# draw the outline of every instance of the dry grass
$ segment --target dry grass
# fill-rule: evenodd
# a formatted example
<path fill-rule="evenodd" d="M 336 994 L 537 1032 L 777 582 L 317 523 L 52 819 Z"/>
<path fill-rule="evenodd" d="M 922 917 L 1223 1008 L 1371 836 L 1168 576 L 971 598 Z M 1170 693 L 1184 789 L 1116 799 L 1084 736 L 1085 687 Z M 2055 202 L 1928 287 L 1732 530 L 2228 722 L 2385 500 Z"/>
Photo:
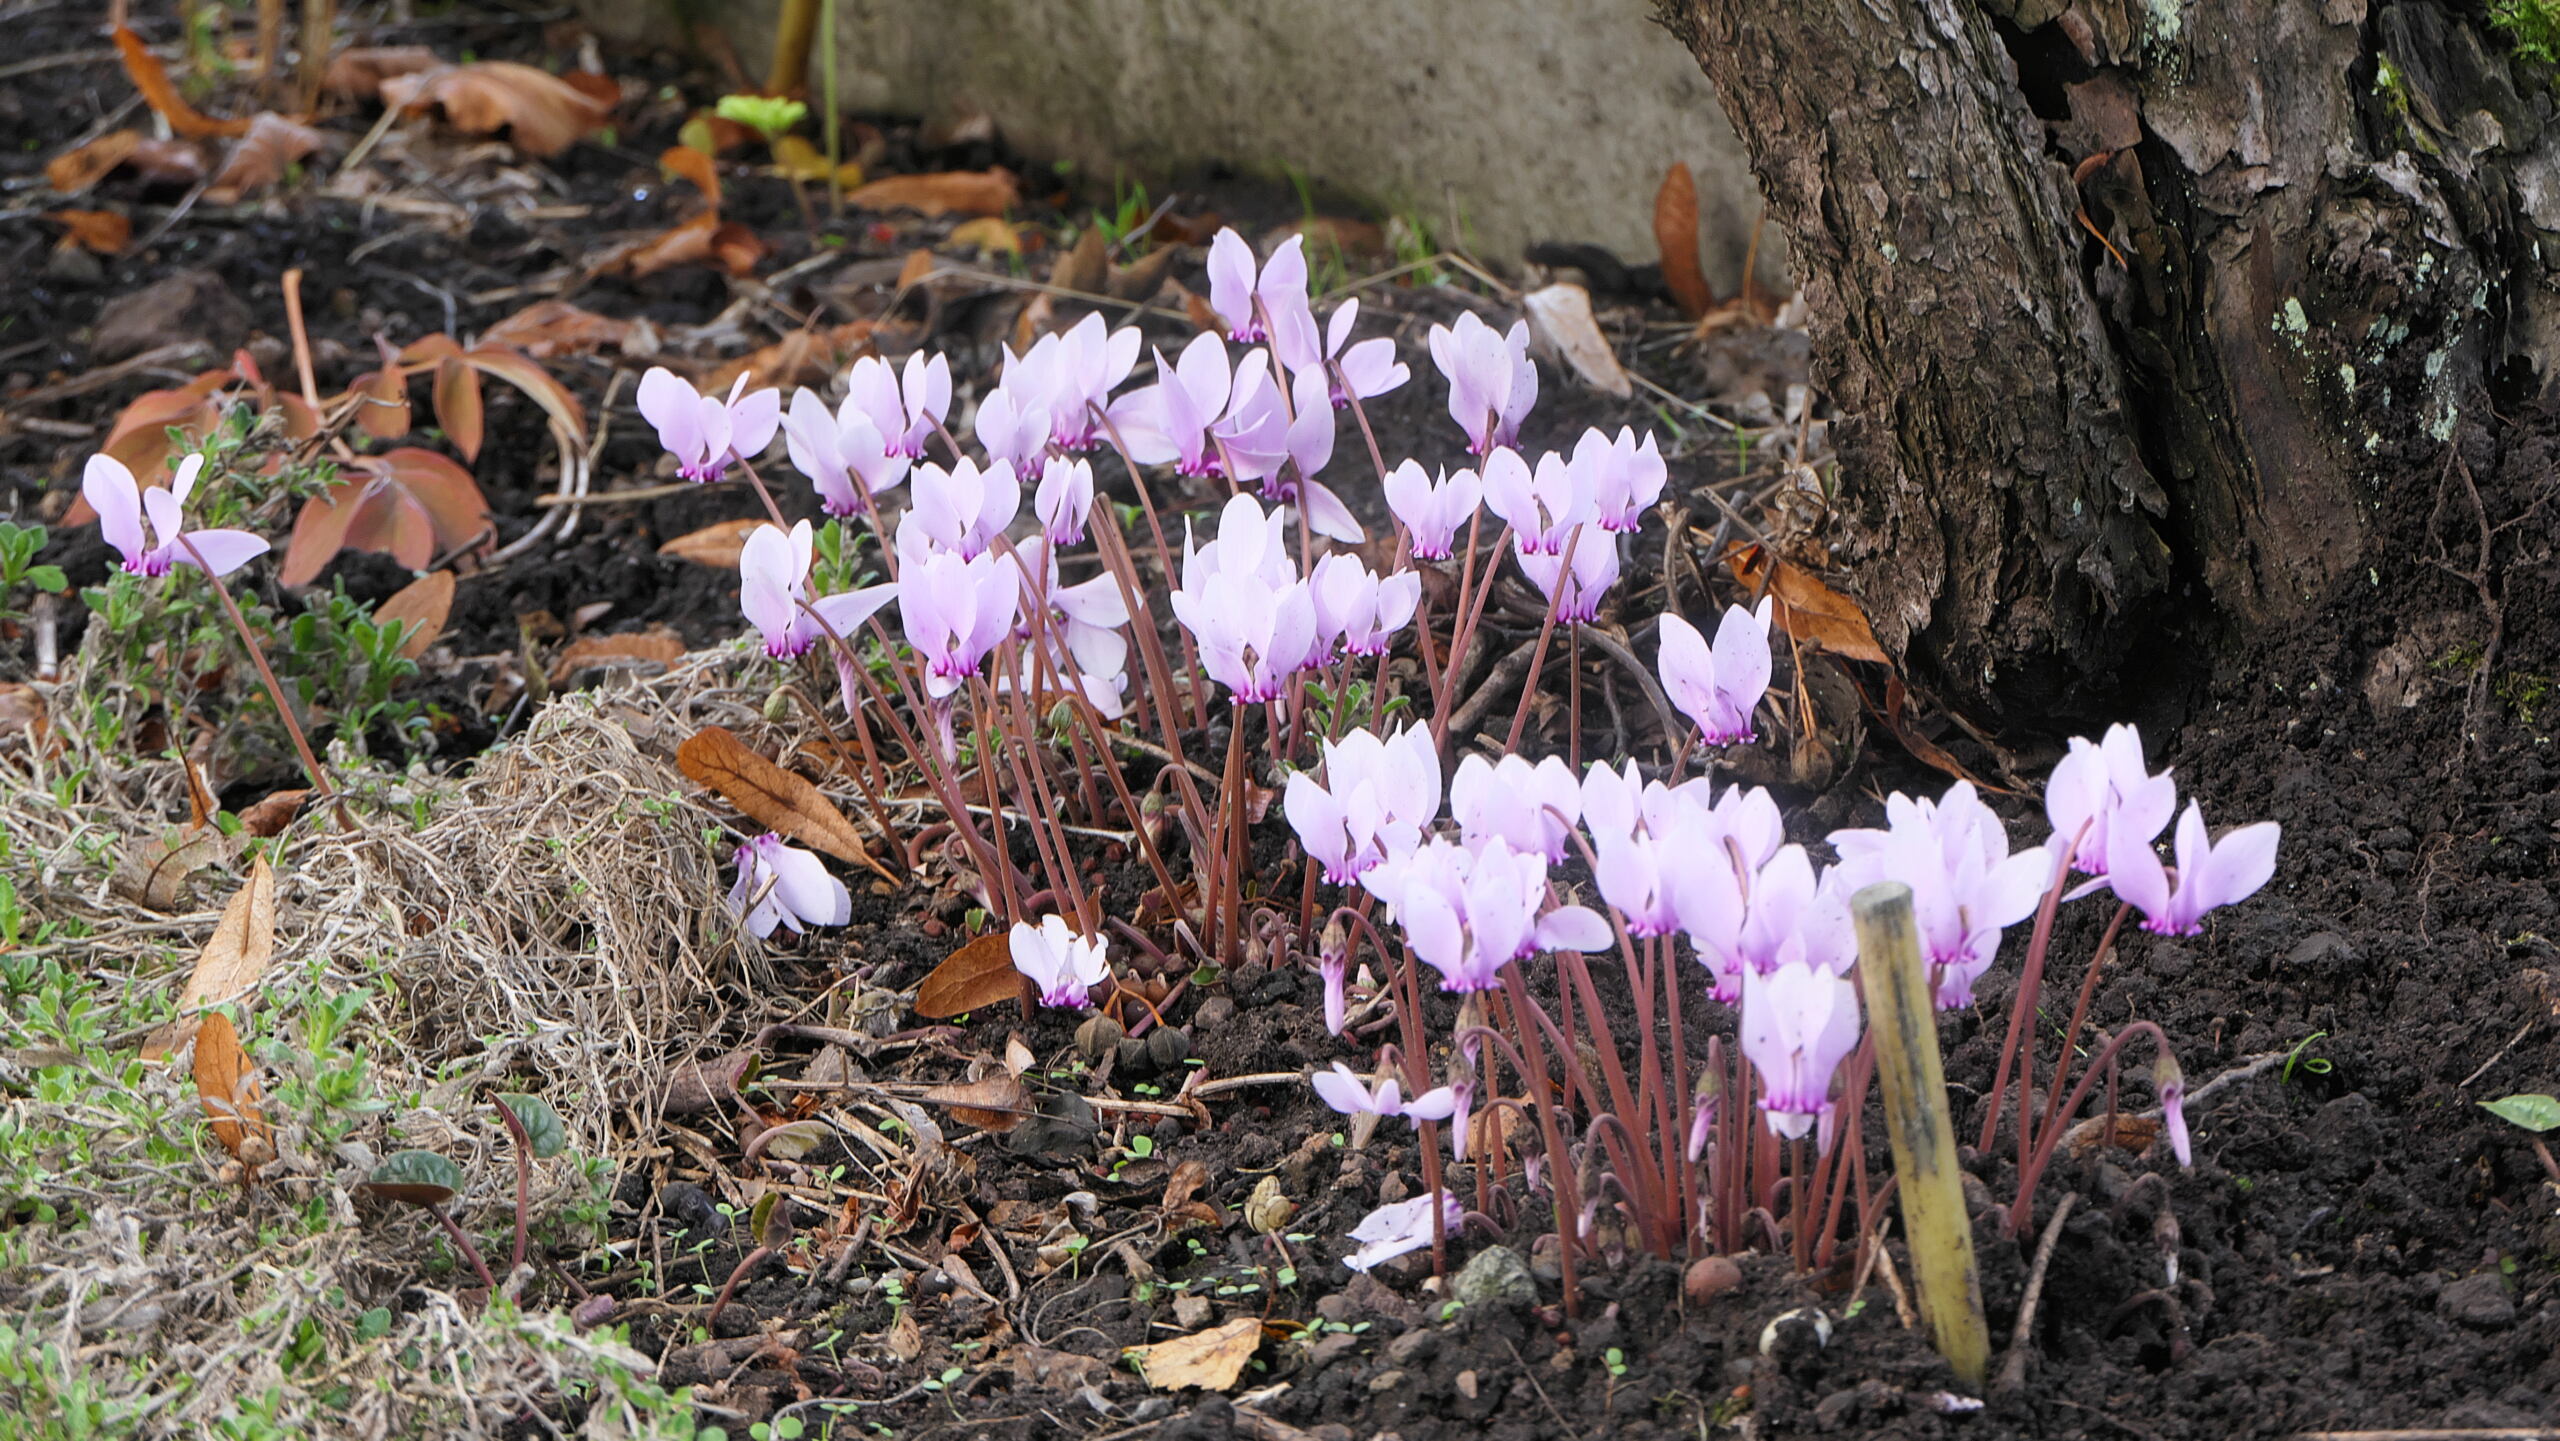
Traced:
<path fill-rule="evenodd" d="M 669 1065 L 726 1042 L 726 1012 L 761 955 L 731 931 L 719 902 L 725 849 L 706 838 L 724 818 L 699 804 L 672 761 L 675 745 L 702 724 L 723 723 L 775 755 L 794 745 L 735 685 L 739 651 L 693 656 L 667 674 L 555 699 L 515 738 L 457 778 L 365 772 L 360 831 L 337 835 L 316 807 L 281 845 L 276 959 L 263 986 L 240 1005 L 253 1054 L 263 1060 L 280 1158 L 247 1190 L 215 1180 L 222 1164 L 183 1067 L 134 1061 L 135 1044 L 165 1015 L 239 871 L 219 866 L 184 915 L 152 911 L 114 882 L 118 862 L 187 814 L 180 768 L 102 755 L 71 733 L 52 754 L 0 753 L 0 863 L 29 919 L 58 929 L 15 953 L 0 1037 L 0 1389 L 31 1399 L 0 1424 L 0 1435 L 214 1435 L 425 1436 L 492 1434 L 576 1390 L 594 1400 L 591 1435 L 691 1434 L 691 1408 L 656 1391 L 649 1362 L 604 1334 L 577 1335 L 563 1317 L 472 1306 L 436 1232 L 412 1212 L 386 1213 L 353 1191 L 378 1156 L 409 1145 L 440 1151 L 465 1168 L 464 1225 L 486 1239 L 508 1227 L 513 1161 L 486 1098 L 496 1088 L 541 1093 L 568 1122 L 571 1153 L 537 1167 L 536 1214 L 607 1195 L 622 1158 L 654 1140 L 656 1101 Z M 103 687 L 76 665 L 51 697 L 55 715 L 78 715 Z"/>

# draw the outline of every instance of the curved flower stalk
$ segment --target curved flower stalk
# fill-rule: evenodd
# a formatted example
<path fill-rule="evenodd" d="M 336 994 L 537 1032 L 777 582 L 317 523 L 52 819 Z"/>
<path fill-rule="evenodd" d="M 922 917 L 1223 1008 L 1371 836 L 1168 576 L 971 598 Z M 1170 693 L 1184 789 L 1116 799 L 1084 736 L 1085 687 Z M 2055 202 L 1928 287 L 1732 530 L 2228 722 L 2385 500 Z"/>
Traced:
<path fill-rule="evenodd" d="M 1445 472 L 1435 484 L 1418 463 L 1408 458 L 1388 473 L 1383 488 L 1389 510 L 1407 532 L 1413 556 L 1422 560 L 1449 560 L 1457 533 L 1475 516 L 1482 499 L 1482 483 L 1475 471 L 1462 469 L 1453 474 Z"/>
<path fill-rule="evenodd" d="M 872 419 L 848 395 L 831 414 L 818 392 L 804 387 L 795 393 L 789 410 L 780 421 L 792 463 L 811 482 L 827 515 L 847 518 L 872 512 L 878 495 L 903 483 L 912 462 L 891 449 Z"/>
<path fill-rule="evenodd" d="M 1321 784 L 1304 771 L 1291 774 L 1284 792 L 1284 811 L 1307 854 L 1322 865 L 1328 882 L 1348 885 L 1374 867 L 1393 858 L 1410 854 L 1438 813 L 1441 803 L 1439 758 L 1427 729 L 1413 726 L 1382 740 L 1371 730 L 1359 729 L 1323 745 L 1325 781 Z"/>
<path fill-rule="evenodd" d="M 1595 524 L 1578 527 L 1578 537 L 1568 541 L 1569 558 L 1564 554 L 1540 554 L 1527 548 L 1524 535 L 1514 530 L 1515 559 L 1546 600 L 1557 621 L 1571 626 L 1595 622 L 1602 603 L 1620 575 L 1620 559 L 1615 535 Z"/>
<path fill-rule="evenodd" d="M 1009 932 L 1009 948 L 1014 967 L 1038 988 L 1041 1004 L 1048 1007 L 1090 1009 L 1090 989 L 1110 978 L 1105 941 L 1098 938 L 1077 935 L 1064 916 L 1053 913 L 1043 917 L 1037 926 L 1018 921 Z"/>
<path fill-rule="evenodd" d="M 742 548 L 740 603 L 743 614 L 759 630 L 767 656 L 785 660 L 805 653 L 829 630 L 844 637 L 897 596 L 896 584 L 881 584 L 841 594 L 810 598 L 807 581 L 813 557 L 814 535 L 809 521 L 798 521 L 787 534 L 768 522 L 752 532 Z"/>
<path fill-rule="evenodd" d="M 778 926 L 799 935 L 808 926 L 838 926 L 850 921 L 850 897 L 847 888 L 827 871 L 822 861 L 811 852 L 787 845 L 779 834 L 768 832 L 740 844 L 733 858 L 739 874 L 727 898 L 728 907 L 752 935 L 767 939 Z"/>
<path fill-rule="evenodd" d="M 1754 611 L 1731 607 L 1724 613 L 1713 648 L 1688 620 L 1670 611 L 1661 615 L 1659 675 L 1671 703 L 1700 727 L 1702 743 L 1709 746 L 1756 741 L 1752 715 L 1769 686 L 1773 664 L 1767 635 L 1773 602 L 1765 597 Z"/>
<path fill-rule="evenodd" d="M 1520 423 L 1535 404 L 1539 386 L 1535 368 L 1528 356 L 1529 335 L 1526 320 L 1515 322 L 1508 332 L 1496 332 L 1472 312 L 1466 312 L 1450 327 L 1434 325 L 1429 333 L 1429 346 L 1435 364 L 1449 383 L 1448 412 L 1468 437 L 1470 453 L 1482 456 L 1497 448 L 1516 445 Z"/>
<path fill-rule="evenodd" d="M 1497 835 L 1469 848 L 1436 837 L 1407 856 L 1376 866 L 1361 877 L 1362 883 L 1391 907 L 1414 953 L 1440 973 L 1442 989 L 1457 994 L 1499 987 L 1503 967 L 1540 951 L 1596 951 L 1612 945 L 1615 936 L 1606 918 L 1584 906 L 1564 906 L 1547 911 L 1547 863 L 1538 853 L 1517 851 Z"/>
<path fill-rule="evenodd" d="M 870 355 L 855 361 L 848 375 L 848 401 L 868 417 L 888 445 L 891 454 L 911 460 L 922 458 L 926 445 L 948 414 L 952 392 L 949 362 L 943 354 L 918 351 L 908 357 L 902 379 L 886 360 Z"/>
<path fill-rule="evenodd" d="M 1562 861 L 1568 853 L 1570 832 L 1580 817 L 1581 787 L 1562 759 L 1551 756 L 1533 764 L 1514 754 L 1492 763 L 1472 753 L 1461 760 L 1450 782 L 1449 809 L 1469 846 L 1498 837 L 1517 850 L 1535 853 L 1551 864 Z"/>
<path fill-rule="evenodd" d="M 1223 509 L 1217 539 L 1194 549 L 1187 539 L 1182 586 L 1170 594 L 1171 607 L 1199 648 L 1202 665 L 1238 705 L 1271 701 L 1281 696 L 1289 676 L 1318 658 L 1320 638 L 1313 596 L 1289 564 L 1276 516 L 1267 516 L 1251 496 L 1238 494 Z"/>
<path fill-rule="evenodd" d="M 2011 854 L 2005 829 L 1968 782 L 1958 781 L 1936 803 L 1896 793 L 1887 799 L 1887 830 L 1839 830 L 1828 837 L 1841 859 L 1842 885 L 1849 892 L 1882 880 L 1898 880 L 1912 889 L 1915 920 L 1924 952 L 1936 975 L 1936 1002 L 1941 1010 L 1972 1005 L 1974 984 L 1993 961 L 2004 929 L 2033 915 L 2052 877 L 2053 859 L 2039 846 Z"/>
<path fill-rule="evenodd" d="M 2174 884 L 2148 840 L 2136 839 L 2133 829 L 2121 826 L 2110 829 L 2108 883 L 2120 899 L 2144 912 L 2144 928 L 2163 935 L 2192 935 L 2201 932 L 2203 916 L 2210 910 L 2249 898 L 2272 878 L 2280 836 L 2280 825 L 2272 820 L 2241 827 L 2215 841 L 2209 838 L 2199 804 L 2191 800 L 2180 816 L 2175 834 Z"/>
<path fill-rule="evenodd" d="M 726 399 L 699 394 L 692 385 L 663 367 L 651 367 L 644 375 L 637 392 L 637 406 L 656 431 L 663 447 L 678 461 L 680 475 L 689 482 L 706 483 L 720 480 L 732 464 L 761 455 L 770 445 L 778 425 L 781 404 L 779 392 L 770 388 L 747 393 L 750 374 L 740 373 Z"/>
<path fill-rule="evenodd" d="M 121 554 L 124 571 L 146 578 L 164 577 L 176 565 L 198 568 L 215 577 L 229 574 L 271 549 L 266 539 L 244 530 L 221 528 L 185 530 L 183 507 L 192 494 L 205 461 L 201 454 L 190 454 L 181 461 L 169 486 L 142 489 L 126 465 L 104 453 L 90 456 L 84 471 L 82 494 L 98 516 L 101 537 Z"/>

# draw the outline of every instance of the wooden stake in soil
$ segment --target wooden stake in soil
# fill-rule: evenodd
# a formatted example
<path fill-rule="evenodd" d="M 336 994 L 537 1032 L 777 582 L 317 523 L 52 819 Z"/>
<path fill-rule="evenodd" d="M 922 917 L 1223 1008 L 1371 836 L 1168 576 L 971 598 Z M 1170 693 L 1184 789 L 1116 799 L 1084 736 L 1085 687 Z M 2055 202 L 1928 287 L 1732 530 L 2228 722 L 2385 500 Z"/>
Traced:
<path fill-rule="evenodd" d="M 1910 888 L 1896 881 L 1862 888 L 1850 901 L 1859 947 L 1858 973 L 1876 1045 L 1877 1076 L 1883 1095 L 1919 1309 L 1938 1349 L 1965 1385 L 1979 1389 L 1987 1372 L 1988 1334 L 1946 1095 L 1931 988 L 1915 929 Z"/>

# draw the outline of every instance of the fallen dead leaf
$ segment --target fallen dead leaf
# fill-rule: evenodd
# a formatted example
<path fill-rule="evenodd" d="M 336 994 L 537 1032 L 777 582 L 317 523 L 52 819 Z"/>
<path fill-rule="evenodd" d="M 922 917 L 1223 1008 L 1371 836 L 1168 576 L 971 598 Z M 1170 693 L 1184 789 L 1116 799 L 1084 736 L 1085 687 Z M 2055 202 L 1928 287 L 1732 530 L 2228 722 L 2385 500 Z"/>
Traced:
<path fill-rule="evenodd" d="M 143 139 L 126 160 L 125 167 L 147 183 L 166 186 L 188 187 L 206 179 L 208 164 L 204 151 L 195 143 L 179 138 L 161 139 Z"/>
<path fill-rule="evenodd" d="M 433 49 L 425 46 L 348 47 L 332 56 L 322 82 L 323 92 L 346 99 L 377 99 L 386 78 L 433 70 L 445 63 Z"/>
<path fill-rule="evenodd" d="M 725 394 L 738 375 L 751 373 L 762 383 L 785 387 L 820 383 L 845 369 L 856 358 L 873 352 L 878 321 L 859 318 L 833 327 L 793 331 L 778 341 L 718 367 L 702 380 L 701 387 L 707 394 Z"/>
<path fill-rule="evenodd" d="M 505 344 L 534 359 L 588 354 L 622 345 L 631 328 L 631 322 L 601 315 L 561 300 L 544 300 L 506 317 L 481 334 L 482 345 Z"/>
<path fill-rule="evenodd" d="M 849 205 L 876 210 L 911 210 L 931 218 L 949 214 L 997 216 L 1012 208 L 1019 199 L 1014 175 L 998 166 L 981 172 L 946 172 L 888 177 L 866 183 L 844 197 Z"/>
<path fill-rule="evenodd" d="M 550 685 L 559 687 L 583 668 L 620 661 L 638 661 L 671 664 L 682 657 L 687 649 L 681 635 L 662 625 L 637 632 L 580 637 L 564 647 L 548 671 Z"/>
<path fill-rule="evenodd" d="M 1126 266 L 1114 267 L 1106 284 L 1106 293 L 1115 298 L 1137 302 L 1151 300 L 1162 288 L 1178 250 L 1170 246 L 1157 249 Z"/>
<path fill-rule="evenodd" d="M 179 911 L 187 898 L 190 880 L 199 872 L 222 863 L 233 849 L 232 841 L 213 826 L 173 832 L 131 849 L 113 880 L 118 890 L 152 909 L 165 913 Z"/>
<path fill-rule="evenodd" d="M 121 253 L 130 242 L 132 231 L 130 219 L 119 212 L 95 210 L 58 210 L 45 213 L 44 218 L 65 227 L 66 233 L 61 242 L 62 248 L 84 248 L 96 254 L 110 256 Z"/>
<path fill-rule="evenodd" d="M 50 732 L 49 714 L 43 693 L 31 685 L 19 682 L 0 682 L 0 742 L 15 744 L 23 738 L 41 744 Z"/>
<path fill-rule="evenodd" d="M 871 856 L 851 822 L 813 784 L 756 753 L 725 728 L 705 727 L 680 745 L 677 760 L 685 776 L 722 795 L 751 819 L 844 861 L 867 867 L 893 883 L 897 878 Z"/>
<path fill-rule="evenodd" d="M 1061 255 L 1052 271 L 1050 283 L 1057 288 L 1085 294 L 1102 294 L 1109 277 L 1108 247 L 1100 225 L 1086 225 L 1073 248 Z"/>
<path fill-rule="evenodd" d="M 1030 1109 L 1029 1097 L 1015 1076 L 1006 1071 L 997 1071 L 976 1080 L 933 1087 L 924 1093 L 926 1099 L 947 1108 L 951 1117 L 982 1130 L 1004 1133 L 1019 1124 Z"/>
<path fill-rule="evenodd" d="M 245 1056 L 232 1022 L 218 1011 L 204 1015 L 197 1034 L 193 1060 L 193 1077 L 217 1140 L 244 1168 L 244 1176 L 253 1176 L 256 1168 L 275 1158 L 271 1129 L 259 1110 L 256 1071 Z"/>
<path fill-rule="evenodd" d="M 609 255 L 598 273 L 627 273 L 636 279 L 692 263 L 714 265 L 738 276 L 752 275 L 766 248 L 746 225 L 720 222 L 715 213 L 706 213 Z"/>
<path fill-rule="evenodd" d="M 999 931 L 975 938 L 952 953 L 919 983 L 916 1012 L 927 1019 L 945 1019 L 1015 999 L 1021 995 L 1023 980 L 1012 960 L 1009 934 Z"/>
<path fill-rule="evenodd" d="M 1725 561 L 1737 580 L 1754 595 L 1770 595 L 1777 600 L 1774 618 L 1786 633 L 1801 642 L 1850 659 L 1890 664 L 1858 604 L 1830 588 L 1806 569 L 1771 553 L 1755 542 L 1735 542 L 1726 552 Z"/>
<path fill-rule="evenodd" d="M 402 656 L 415 661 L 439 637 L 447 621 L 456 590 L 456 578 L 452 570 L 439 570 L 417 578 L 377 606 L 373 618 L 377 625 L 398 621 L 408 625 L 400 650 Z"/>
<path fill-rule="evenodd" d="M 2070 1158 L 2076 1161 L 2085 1158 L 2091 1151 L 2110 1145 L 2138 1153 L 2148 1148 L 2157 1137 L 2163 1125 L 2160 1120 L 2132 1113 L 2116 1113 L 2111 1133 L 2106 1115 L 2093 1116 L 2076 1124 L 2064 1133 L 2063 1142 Z"/>
<path fill-rule="evenodd" d="M 54 157 L 45 167 L 46 181 L 52 189 L 67 196 L 85 192 L 126 162 L 135 152 L 143 138 L 139 131 L 121 128 Z"/>
<path fill-rule="evenodd" d="M 713 157 L 697 149 L 680 145 L 663 149 L 658 159 L 661 170 L 690 181 L 702 195 L 712 211 L 716 213 L 722 202 L 722 186 Z"/>
<path fill-rule="evenodd" d="M 719 522 L 665 542 L 658 548 L 657 555 L 722 569 L 739 568 L 744 543 L 756 529 L 769 523 L 764 517 L 753 517 Z"/>
<path fill-rule="evenodd" d="M 318 130 L 272 113 L 255 115 L 247 130 L 229 152 L 222 167 L 204 193 L 206 200 L 225 205 L 282 183 L 291 168 L 317 150 L 324 139 Z"/>
<path fill-rule="evenodd" d="M 1660 254 L 1663 279 L 1683 314 L 1693 320 L 1703 317 L 1715 304 L 1714 292 L 1704 276 L 1699 257 L 1698 204 L 1693 175 L 1684 162 L 1671 165 L 1657 193 L 1652 224 Z"/>
<path fill-rule="evenodd" d="M 911 1307 L 900 1307 L 886 1335 L 886 1343 L 892 1355 L 901 1362 L 911 1362 L 923 1351 L 923 1339 Z"/>
<path fill-rule="evenodd" d="M 275 791 L 239 814 L 245 834 L 259 838 L 271 838 L 281 833 L 315 791 L 305 788 Z"/>
<path fill-rule="evenodd" d="M 162 64 L 133 31 L 119 25 L 112 37 L 127 73 L 150 106 L 166 120 L 174 133 L 187 138 L 230 137 L 244 135 L 251 125 L 249 121 L 206 117 L 187 102 L 170 80 Z"/>
<path fill-rule="evenodd" d="M 1261 1343 L 1261 1321 L 1248 1315 L 1188 1336 L 1143 1346 L 1125 1347 L 1122 1355 L 1136 1364 L 1152 1389 L 1169 1391 L 1194 1387 L 1221 1392 L 1233 1386 Z"/>
<path fill-rule="evenodd" d="M 275 885 L 272 869 L 263 855 L 254 857 L 249 877 L 231 899 L 175 1004 L 179 1016 L 161 1027 L 142 1045 L 141 1058 L 149 1062 L 165 1059 L 196 1033 L 201 1008 L 235 1000 L 256 987 L 274 957 Z"/>
<path fill-rule="evenodd" d="M 1584 381 L 1601 392 L 1622 399 L 1632 395 L 1633 384 L 1596 322 L 1587 292 L 1579 285 L 1559 282 L 1527 294 L 1522 299 L 1533 331 L 1543 343 L 1560 353 Z"/>
<path fill-rule="evenodd" d="M 997 216 L 982 216 L 956 226 L 948 238 L 950 244 L 956 247 L 973 247 L 982 254 L 1020 254 L 1023 249 L 1022 237 L 1014 226 Z"/>
<path fill-rule="evenodd" d="M 612 107 L 569 83 L 531 66 L 505 61 L 482 61 L 383 78 L 378 89 L 385 104 L 406 112 L 440 109 L 449 125 L 467 134 L 492 134 L 504 128 L 518 148 L 537 157 L 554 156 L 602 124 Z"/>

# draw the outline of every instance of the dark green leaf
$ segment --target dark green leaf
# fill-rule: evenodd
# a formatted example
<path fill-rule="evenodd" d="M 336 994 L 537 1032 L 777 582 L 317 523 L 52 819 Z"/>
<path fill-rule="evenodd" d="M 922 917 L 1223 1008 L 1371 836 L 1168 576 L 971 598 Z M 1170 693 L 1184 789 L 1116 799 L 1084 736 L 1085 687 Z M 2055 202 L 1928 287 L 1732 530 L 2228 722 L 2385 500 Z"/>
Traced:
<path fill-rule="evenodd" d="M 568 1147 L 565 1124 L 554 1108 L 540 1097 L 522 1093 L 501 1093 L 497 1099 L 512 1112 L 525 1131 L 535 1157 L 545 1159 L 557 1156 Z"/>
<path fill-rule="evenodd" d="M 459 1193 L 465 1182 L 460 1168 L 447 1158 L 430 1151 L 414 1149 L 396 1152 L 377 1165 L 362 1188 L 390 1200 L 426 1207 L 441 1206 Z"/>

